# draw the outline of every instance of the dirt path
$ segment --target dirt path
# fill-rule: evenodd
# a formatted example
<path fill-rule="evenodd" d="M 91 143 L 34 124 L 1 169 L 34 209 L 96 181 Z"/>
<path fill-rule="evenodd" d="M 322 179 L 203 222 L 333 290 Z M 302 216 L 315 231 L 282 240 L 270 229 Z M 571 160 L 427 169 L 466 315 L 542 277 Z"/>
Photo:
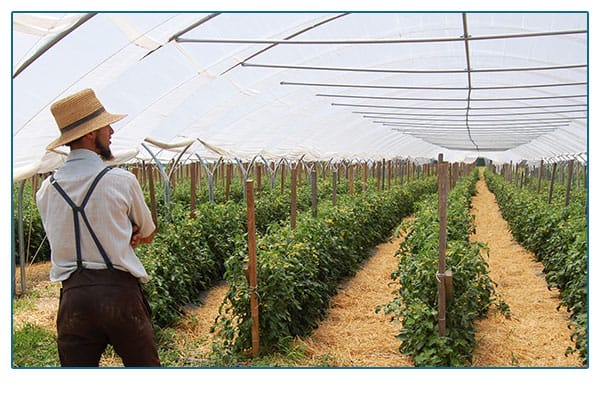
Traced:
<path fill-rule="evenodd" d="M 489 275 L 499 285 L 496 289 L 510 308 L 511 318 L 507 319 L 497 312 L 490 312 L 488 318 L 477 323 L 477 339 L 478 345 L 473 356 L 473 366 L 581 366 L 577 355 L 572 355 L 568 357 L 564 355 L 566 349 L 574 344 L 570 341 L 570 331 L 567 326 L 569 317 L 564 310 L 556 311 L 559 303 L 558 290 L 548 291 L 542 270 L 544 266 L 535 260 L 534 256 L 523 248 L 513 239 L 506 222 L 502 217 L 494 196 L 489 190 L 482 178 L 477 185 L 477 194 L 473 199 L 473 212 L 475 216 L 476 232 L 472 239 L 488 244 L 489 250 Z"/>
<path fill-rule="evenodd" d="M 219 311 L 221 305 L 229 288 L 227 283 L 223 282 L 206 291 L 206 295 L 201 305 L 188 309 L 186 313 L 186 317 L 177 325 L 176 346 L 182 350 L 183 363 L 187 365 L 196 366 L 203 365 L 209 359 L 212 349 L 213 335 L 210 330 L 214 323 Z"/>

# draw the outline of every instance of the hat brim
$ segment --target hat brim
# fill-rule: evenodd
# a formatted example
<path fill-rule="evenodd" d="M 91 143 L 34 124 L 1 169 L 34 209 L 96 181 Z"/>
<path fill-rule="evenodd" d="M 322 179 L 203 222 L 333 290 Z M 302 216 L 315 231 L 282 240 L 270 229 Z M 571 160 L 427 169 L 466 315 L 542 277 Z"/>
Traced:
<path fill-rule="evenodd" d="M 106 112 L 104 112 L 95 118 L 80 125 L 68 131 L 63 133 L 56 139 L 46 146 L 46 150 L 52 150 L 58 147 L 69 143 L 84 136 L 88 133 L 92 132 L 103 127 L 119 121 L 127 116 L 127 114 L 113 114 Z"/>

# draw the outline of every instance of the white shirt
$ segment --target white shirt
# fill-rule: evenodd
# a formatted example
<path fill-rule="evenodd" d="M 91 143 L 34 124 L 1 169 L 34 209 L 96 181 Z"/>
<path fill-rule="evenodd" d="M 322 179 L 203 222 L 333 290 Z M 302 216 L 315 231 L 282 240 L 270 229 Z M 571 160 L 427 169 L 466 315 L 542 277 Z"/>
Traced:
<path fill-rule="evenodd" d="M 141 188 L 133 174 L 120 168 L 113 168 L 100 179 L 85 208 L 85 212 L 92 228 L 116 269 L 127 271 L 144 283 L 148 281 L 148 275 L 130 244 L 132 233 L 132 223 L 136 224 L 142 237 L 148 237 L 155 229 L 150 212 L 145 202 Z M 68 278 L 77 268 L 76 248 L 72 209 L 47 178 L 42 184 L 36 195 L 37 204 L 51 248 L 51 262 L 50 281 L 62 281 Z M 107 166 L 95 152 L 81 149 L 71 151 L 65 163 L 54 175 L 56 180 L 76 205 L 80 206 L 95 176 Z M 83 220 L 80 216 L 81 251 L 84 267 L 91 269 L 107 269 L 106 264 L 93 241 Z"/>

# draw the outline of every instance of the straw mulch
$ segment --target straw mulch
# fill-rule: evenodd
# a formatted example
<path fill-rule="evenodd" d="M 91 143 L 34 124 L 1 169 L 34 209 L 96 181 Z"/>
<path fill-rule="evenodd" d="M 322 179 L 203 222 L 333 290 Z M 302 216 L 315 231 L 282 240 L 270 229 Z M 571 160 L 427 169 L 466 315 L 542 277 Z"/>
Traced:
<path fill-rule="evenodd" d="M 506 222 L 502 217 L 494 196 L 489 190 L 482 178 L 477 185 L 477 194 L 473 199 L 473 212 L 475 216 L 476 232 L 472 239 L 486 243 L 489 248 L 489 257 L 485 256 L 489 264 L 489 275 L 498 285 L 496 291 L 510 307 L 511 316 L 509 320 L 498 312 L 490 311 L 488 318 L 477 323 L 477 347 L 473 356 L 473 366 L 491 366 L 551 367 L 582 366 L 577 355 L 565 356 L 565 349 L 575 344 L 570 341 L 571 332 L 568 327 L 568 316 L 564 309 L 556 311 L 559 304 L 558 290 L 548 290 L 542 271 L 543 265 L 535 260 L 534 256 L 514 241 Z"/>
<path fill-rule="evenodd" d="M 50 262 L 45 262 L 26 266 L 25 274 L 26 278 L 26 293 L 34 293 L 31 307 L 24 307 L 14 312 L 13 317 L 14 329 L 19 330 L 26 324 L 31 324 L 50 331 L 56 332 L 56 316 L 58 308 L 58 303 L 60 287 L 59 283 L 49 281 Z M 16 270 L 16 293 L 20 295 L 21 289 L 21 274 L 19 269 Z"/>
<path fill-rule="evenodd" d="M 397 267 L 399 260 L 395 255 L 402 238 L 395 238 L 390 242 L 379 244 L 372 255 L 354 277 L 348 280 L 341 286 L 337 295 L 332 299 L 327 317 L 310 336 L 302 341 L 306 348 L 306 354 L 316 363 L 326 360 L 330 366 L 371 366 L 402 367 L 413 366 L 412 360 L 399 352 L 400 342 L 394 337 L 399 333 L 400 327 L 391 321 L 382 311 L 376 313 L 375 308 L 388 302 L 394 298 L 391 282 L 391 274 Z"/>
<path fill-rule="evenodd" d="M 186 315 L 176 327 L 176 347 L 180 350 L 183 364 L 196 366 L 200 366 L 209 362 L 210 355 L 212 348 L 214 334 L 209 331 L 214 323 L 221 305 L 230 286 L 224 280 L 206 292 L 201 304 L 187 307 Z"/>

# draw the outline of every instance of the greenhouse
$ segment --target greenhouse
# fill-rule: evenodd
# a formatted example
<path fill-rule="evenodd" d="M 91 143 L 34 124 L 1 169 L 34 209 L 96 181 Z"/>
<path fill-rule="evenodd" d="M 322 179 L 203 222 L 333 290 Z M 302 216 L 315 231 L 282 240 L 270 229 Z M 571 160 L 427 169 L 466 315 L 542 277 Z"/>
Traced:
<path fill-rule="evenodd" d="M 111 166 L 129 171 L 138 182 L 157 229 L 152 242 L 134 248 L 150 279 L 141 285 L 148 300 L 162 368 L 265 367 L 385 367 L 417 369 L 421 367 L 533 367 L 588 368 L 589 102 L 589 13 L 581 12 L 169 12 L 12 13 L 12 192 L 13 196 L 12 367 L 58 367 L 56 320 L 61 283 L 48 280 L 52 252 L 36 204 L 36 194 L 47 177 L 64 166 L 70 147 L 47 148 L 61 133 L 50 107 L 59 100 L 90 87 L 109 113 L 127 115 L 113 125 Z M 109 347 L 100 359 L 100 367 L 123 367 L 119 352 Z"/>

